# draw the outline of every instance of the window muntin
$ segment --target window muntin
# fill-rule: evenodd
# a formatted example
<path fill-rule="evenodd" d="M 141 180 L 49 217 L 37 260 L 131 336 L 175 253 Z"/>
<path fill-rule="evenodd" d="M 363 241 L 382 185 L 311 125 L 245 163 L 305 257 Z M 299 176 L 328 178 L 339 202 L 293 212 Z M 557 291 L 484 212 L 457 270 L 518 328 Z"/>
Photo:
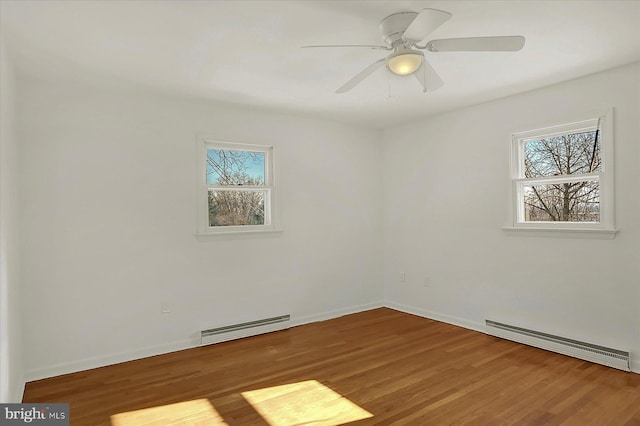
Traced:
<path fill-rule="evenodd" d="M 612 111 L 597 118 L 543 129 L 513 134 L 513 145 L 514 227 L 520 228 L 562 229 L 566 228 L 589 229 L 613 229 L 612 134 Z"/>
<path fill-rule="evenodd" d="M 272 162 L 273 149 L 269 147 L 212 141 L 200 138 L 199 160 L 201 173 L 199 175 L 200 198 L 199 207 L 199 234 L 208 234 L 236 232 L 268 231 L 273 229 L 273 185 Z"/>

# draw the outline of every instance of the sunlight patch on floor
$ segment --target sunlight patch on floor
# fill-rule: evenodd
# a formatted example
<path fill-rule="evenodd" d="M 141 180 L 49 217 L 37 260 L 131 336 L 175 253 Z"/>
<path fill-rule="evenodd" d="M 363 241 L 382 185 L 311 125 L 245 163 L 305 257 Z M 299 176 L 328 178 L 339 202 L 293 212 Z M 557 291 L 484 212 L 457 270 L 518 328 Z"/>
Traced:
<path fill-rule="evenodd" d="M 373 417 L 372 414 L 355 404 L 343 396 L 315 380 L 300 382 L 245 392 L 241 394 L 264 419 L 271 426 L 311 425 L 315 426 L 324 425 L 339 425 L 367 418 Z"/>
<path fill-rule="evenodd" d="M 195 400 L 160 406 L 116 414 L 110 417 L 112 426 L 130 426 L 155 425 L 159 426 L 170 425 L 227 425 L 207 399 L 200 399 Z"/>

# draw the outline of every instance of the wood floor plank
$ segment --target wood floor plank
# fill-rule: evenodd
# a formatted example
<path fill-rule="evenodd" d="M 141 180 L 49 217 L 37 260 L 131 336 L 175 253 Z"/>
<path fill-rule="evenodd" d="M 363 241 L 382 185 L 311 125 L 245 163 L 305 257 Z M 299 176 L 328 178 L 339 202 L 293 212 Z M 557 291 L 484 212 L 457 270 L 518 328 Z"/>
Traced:
<path fill-rule="evenodd" d="M 68 402 L 71 408 L 71 424 L 79 426 L 131 426 L 185 424 L 248 426 L 305 424 L 406 425 L 640 425 L 640 375 L 624 372 L 385 308 L 381 308 L 255 337 L 172 353 L 28 383 L 24 395 L 24 402 Z"/>

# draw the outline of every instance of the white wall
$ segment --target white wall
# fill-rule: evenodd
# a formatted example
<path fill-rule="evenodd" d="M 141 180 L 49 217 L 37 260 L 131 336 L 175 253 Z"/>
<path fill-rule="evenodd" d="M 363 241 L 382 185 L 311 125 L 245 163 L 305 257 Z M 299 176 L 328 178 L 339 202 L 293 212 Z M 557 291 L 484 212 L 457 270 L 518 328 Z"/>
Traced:
<path fill-rule="evenodd" d="M 21 170 L 23 198 L 22 224 L 25 338 L 25 369 L 29 380 L 190 346 L 199 341 L 199 330 L 291 312 L 293 322 L 303 322 L 379 305 L 383 299 L 380 194 L 381 186 L 379 132 L 334 123 L 266 113 L 235 107 L 83 86 L 20 80 L 19 116 L 24 164 Z M 204 242 L 196 241 L 196 133 L 201 132 L 225 141 L 275 146 L 276 184 L 280 197 L 283 234 L 252 238 L 225 238 Z M 169 302 L 172 314 L 160 314 L 160 303 Z"/>
<path fill-rule="evenodd" d="M 384 231 L 385 286 L 387 302 L 392 306 L 473 328 L 482 328 L 485 318 L 490 316 L 540 330 L 640 353 L 640 202 L 639 198 L 640 64 L 628 66 L 504 99 L 428 118 L 386 130 L 383 135 L 385 168 Z M 535 128 L 592 112 L 602 112 L 615 107 L 616 226 L 620 231 L 614 240 L 528 237 L 507 234 L 500 228 L 509 224 L 510 164 L 510 136 L 512 132 Z M 636 355 L 633 368 L 640 373 L 640 358 Z M 399 283 L 399 274 L 405 271 L 407 283 Z M 424 287 L 424 278 L 429 278 L 431 287 Z"/>
<path fill-rule="evenodd" d="M 0 402 L 21 402 L 24 385 L 22 358 L 20 277 L 18 227 L 19 220 L 18 171 L 18 148 L 15 118 L 16 84 L 13 67 L 2 39 L 0 39 Z"/>
<path fill-rule="evenodd" d="M 639 65 L 636 64 L 551 87 L 398 126 L 380 133 L 350 126 L 222 105 L 65 83 L 21 81 L 17 116 L 21 147 L 22 279 L 24 287 L 24 361 L 27 378 L 33 379 L 192 346 L 200 329 L 285 313 L 293 314 L 294 323 L 309 321 L 385 303 L 396 308 L 478 329 L 487 315 L 591 342 L 640 351 L 640 318 L 638 278 L 640 272 L 639 175 Z M 507 234 L 499 228 L 508 224 L 510 133 L 602 110 L 616 108 L 616 222 L 620 231 L 614 240 L 521 237 Z M 196 155 L 195 133 L 216 134 L 220 140 L 274 145 L 284 232 L 280 235 L 198 242 L 196 238 Z M 162 301 L 171 304 L 172 314 L 159 314 Z M 398 283 L 399 272 L 406 272 L 407 283 Z M 588 267 L 568 270 L 567 265 L 578 263 Z M 432 286 L 422 287 L 427 276 Z"/>

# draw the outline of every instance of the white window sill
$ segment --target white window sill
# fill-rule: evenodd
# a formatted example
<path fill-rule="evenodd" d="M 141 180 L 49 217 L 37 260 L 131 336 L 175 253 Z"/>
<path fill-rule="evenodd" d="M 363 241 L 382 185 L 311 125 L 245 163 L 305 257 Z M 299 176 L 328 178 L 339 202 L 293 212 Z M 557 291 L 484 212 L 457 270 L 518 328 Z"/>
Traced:
<path fill-rule="evenodd" d="M 234 230 L 214 231 L 216 232 L 199 233 L 195 234 L 196 239 L 201 242 L 214 240 L 224 238 L 234 239 L 241 238 L 261 238 L 279 236 L 284 231 L 280 229 L 260 229 L 242 230 L 232 229 Z"/>
<path fill-rule="evenodd" d="M 599 239 L 614 239 L 618 229 L 590 229 L 568 228 L 536 227 L 503 227 L 502 230 L 508 233 L 516 235 L 536 237 L 565 238 L 576 238 Z"/>

